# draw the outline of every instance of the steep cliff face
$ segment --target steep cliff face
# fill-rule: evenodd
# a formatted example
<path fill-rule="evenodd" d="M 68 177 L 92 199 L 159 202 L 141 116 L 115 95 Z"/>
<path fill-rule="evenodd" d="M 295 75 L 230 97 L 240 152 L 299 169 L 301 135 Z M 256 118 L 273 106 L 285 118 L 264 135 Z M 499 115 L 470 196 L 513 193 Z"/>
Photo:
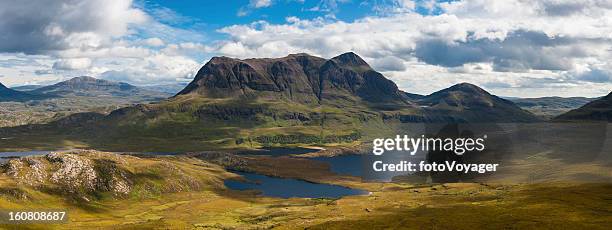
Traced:
<path fill-rule="evenodd" d="M 603 121 L 612 122 L 612 92 L 604 97 L 590 102 L 583 106 L 577 109 L 572 110 L 555 118 L 555 120 L 560 121 L 574 121 L 578 120 L 597 121 Z"/>
<path fill-rule="evenodd" d="M 294 54 L 286 57 L 273 59 L 248 59 L 242 60 L 223 57 L 216 57 L 212 59 L 200 70 L 193 81 L 177 95 L 194 94 L 199 94 L 204 96 L 218 98 L 243 96 L 282 99 L 286 99 L 300 103 L 313 104 L 335 104 L 345 102 L 356 102 L 360 101 L 408 104 L 409 103 L 394 83 L 375 71 L 362 59 L 354 53 L 346 53 L 328 60 L 304 54 Z"/>

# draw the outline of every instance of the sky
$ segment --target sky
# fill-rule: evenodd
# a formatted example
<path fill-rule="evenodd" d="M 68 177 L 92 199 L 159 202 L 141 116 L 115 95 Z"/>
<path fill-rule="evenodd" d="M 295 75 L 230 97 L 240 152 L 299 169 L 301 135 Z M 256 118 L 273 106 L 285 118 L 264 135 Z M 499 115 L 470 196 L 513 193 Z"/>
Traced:
<path fill-rule="evenodd" d="M 466 0 L 444 1 L 420 0 L 233 0 L 225 1 L 203 0 L 34 0 L 26 1 L 0 0 L 0 82 L 9 86 L 52 83 L 83 75 L 141 85 L 159 85 L 191 82 L 199 68 L 216 55 L 240 58 L 267 57 L 283 57 L 293 53 L 304 53 L 329 58 L 351 51 L 357 53 L 375 69 L 398 84 L 399 88 L 410 93 L 428 94 L 461 82 L 473 83 L 496 95 L 519 97 L 564 96 L 602 96 L 612 91 L 612 0 L 587 0 L 581 1 L 559 0 Z"/>

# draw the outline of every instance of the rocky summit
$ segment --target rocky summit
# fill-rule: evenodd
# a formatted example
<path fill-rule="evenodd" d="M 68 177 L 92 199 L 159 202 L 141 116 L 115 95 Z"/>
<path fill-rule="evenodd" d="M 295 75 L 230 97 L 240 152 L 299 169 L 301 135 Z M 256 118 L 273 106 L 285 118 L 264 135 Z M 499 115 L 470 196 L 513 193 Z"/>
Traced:
<path fill-rule="evenodd" d="M 259 97 L 279 99 L 286 99 L 300 103 L 313 104 L 332 104 L 342 102 L 360 102 L 410 104 L 408 98 L 404 96 L 395 84 L 373 69 L 362 59 L 351 51 L 328 60 L 306 54 L 294 54 L 282 58 L 246 59 L 242 60 L 224 57 L 216 57 L 211 59 L 197 74 L 195 78 L 179 95 L 192 94 L 198 94 L 208 97 Z"/>
<path fill-rule="evenodd" d="M 72 150 L 65 152 L 55 152 L 42 156 L 30 156 L 10 160 L 0 165 L 0 180 L 9 180 L 18 185 L 24 185 L 53 194 L 58 194 L 75 200 L 88 201 L 105 197 L 105 194 L 118 198 L 126 198 L 145 194 L 152 195 L 160 193 L 172 193 L 177 192 L 199 190 L 212 186 L 208 178 L 203 178 L 200 173 L 210 170 L 213 166 L 192 158 L 167 158 L 145 159 L 132 156 L 89 150 Z M 19 199 L 27 199 L 33 195 L 26 191 L 19 193 Z M 187 168 L 181 166 L 185 162 L 200 163 L 196 166 Z"/>

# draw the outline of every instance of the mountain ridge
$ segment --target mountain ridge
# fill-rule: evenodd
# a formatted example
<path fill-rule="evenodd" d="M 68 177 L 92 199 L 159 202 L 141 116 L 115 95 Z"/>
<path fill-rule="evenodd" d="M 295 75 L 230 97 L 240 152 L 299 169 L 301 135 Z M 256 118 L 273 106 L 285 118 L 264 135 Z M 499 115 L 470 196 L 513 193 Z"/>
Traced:
<path fill-rule="evenodd" d="M 187 150 L 213 148 L 242 148 L 294 144 L 347 144 L 377 136 L 391 134 L 404 123 L 485 123 L 508 122 L 536 122 L 540 119 L 510 102 L 489 93 L 477 86 L 468 83 L 458 84 L 426 96 L 420 96 L 406 93 L 400 90 L 395 83 L 373 69 L 355 53 L 345 53 L 330 59 L 325 59 L 305 54 L 294 54 L 279 58 L 265 58 L 239 59 L 224 57 L 214 57 L 198 71 L 192 82 L 174 96 L 156 103 L 129 106 L 112 111 L 107 115 L 77 114 L 45 126 L 49 132 L 67 132 L 61 135 L 75 135 L 77 140 L 110 149 L 114 146 L 137 146 L 133 143 L 145 143 L 149 151 L 177 145 Z"/>
<path fill-rule="evenodd" d="M 590 102 L 584 105 L 579 108 L 571 110 L 554 118 L 555 121 L 603 121 L 612 122 L 612 91 L 609 94 L 603 97 L 596 100 Z"/>
<path fill-rule="evenodd" d="M 183 90 L 176 95 L 182 95 L 194 93 L 210 97 L 233 97 L 246 96 L 267 97 L 275 99 L 284 99 L 309 104 L 317 104 L 326 103 L 326 100 L 334 100 L 338 99 L 353 102 L 364 100 L 373 102 L 408 103 L 407 98 L 403 96 L 395 84 L 377 72 L 373 71 L 365 61 L 353 53 L 346 53 L 328 60 L 306 54 L 294 54 L 279 58 L 247 59 L 238 59 L 223 57 L 214 57 L 200 69 L 192 82 Z"/>

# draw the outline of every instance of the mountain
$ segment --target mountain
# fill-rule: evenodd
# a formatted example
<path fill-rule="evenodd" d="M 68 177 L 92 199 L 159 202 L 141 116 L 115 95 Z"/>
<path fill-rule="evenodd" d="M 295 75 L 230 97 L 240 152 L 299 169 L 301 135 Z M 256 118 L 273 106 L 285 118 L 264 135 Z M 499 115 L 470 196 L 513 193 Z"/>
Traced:
<path fill-rule="evenodd" d="M 199 70 L 192 82 L 174 96 L 156 103 L 129 106 L 115 110 L 104 116 L 89 114 L 83 116 L 73 115 L 49 124 L 46 128 L 50 132 L 67 132 L 63 137 L 73 135 L 76 143 L 87 143 L 92 146 L 115 150 L 114 146 L 121 146 L 121 151 L 160 151 L 166 149 L 190 151 L 205 149 L 228 148 L 249 148 L 276 145 L 301 144 L 352 143 L 359 140 L 386 135 L 394 135 L 403 123 L 532 122 L 540 119 L 510 102 L 492 95 L 478 87 L 467 83 L 457 85 L 426 96 L 402 92 L 393 82 L 377 72 L 356 54 L 349 52 L 330 59 L 325 59 L 305 54 L 294 54 L 279 58 L 239 59 L 224 57 L 214 57 Z M 100 82 L 87 78 L 56 86 L 42 88 L 38 91 L 61 92 L 57 88 L 77 89 L 86 82 Z M 105 86 L 94 86 L 92 91 L 117 87 Z"/>
<path fill-rule="evenodd" d="M 122 107 L 128 106 L 139 103 L 147 103 L 163 100 L 173 95 L 171 94 L 143 89 L 129 84 L 98 79 L 90 77 L 78 77 L 52 85 L 40 87 L 26 92 L 21 92 L 6 88 L 2 89 L 4 95 L 12 95 L 9 97 L 0 95 L 0 127 L 24 125 L 28 124 L 47 123 L 67 116 L 75 113 L 88 112 L 95 112 L 105 114 Z"/>
<path fill-rule="evenodd" d="M 329 60 L 304 54 L 294 54 L 283 58 L 271 59 L 248 59 L 242 60 L 224 57 L 216 57 L 211 59 L 197 74 L 194 80 L 183 90 L 177 95 L 198 94 L 206 97 L 217 98 L 256 97 L 272 99 L 282 99 L 305 104 L 335 104 L 364 102 L 375 103 L 410 104 L 407 99 L 392 81 L 388 80 L 381 74 L 373 70 L 365 61 L 355 54 L 351 52 L 333 58 Z"/>
<path fill-rule="evenodd" d="M 612 122 L 612 92 L 606 96 L 596 100 L 590 102 L 580 108 L 574 109 L 555 118 L 554 120 L 561 121 L 572 121 L 576 120 L 591 121 L 603 121 Z"/>
<path fill-rule="evenodd" d="M 110 81 L 86 76 L 79 77 L 76 77 L 66 81 L 60 82 L 56 84 L 39 88 L 30 92 L 38 94 L 55 95 L 63 97 L 77 96 L 84 97 L 108 97 L 131 98 L 148 98 L 154 100 L 163 99 L 166 95 L 162 93 L 142 89 L 127 83 Z"/>
<path fill-rule="evenodd" d="M 0 102 L 7 102 L 11 101 L 18 102 L 41 98 L 38 96 L 27 93 L 15 90 L 8 88 L 1 83 L 0 84 Z"/>
<path fill-rule="evenodd" d="M 507 99 L 513 102 L 520 107 L 537 115 L 544 118 L 549 119 L 569 111 L 570 110 L 578 108 L 598 98 L 574 97 L 570 97 L 566 98 L 562 97 L 542 97 L 540 98 L 509 98 Z"/>
<path fill-rule="evenodd" d="M 421 106 L 428 121 L 434 121 L 439 120 L 443 121 L 464 122 L 532 122 L 541 120 L 533 114 L 522 109 L 510 101 L 496 96 L 475 85 L 467 83 L 460 83 L 415 100 Z"/>

